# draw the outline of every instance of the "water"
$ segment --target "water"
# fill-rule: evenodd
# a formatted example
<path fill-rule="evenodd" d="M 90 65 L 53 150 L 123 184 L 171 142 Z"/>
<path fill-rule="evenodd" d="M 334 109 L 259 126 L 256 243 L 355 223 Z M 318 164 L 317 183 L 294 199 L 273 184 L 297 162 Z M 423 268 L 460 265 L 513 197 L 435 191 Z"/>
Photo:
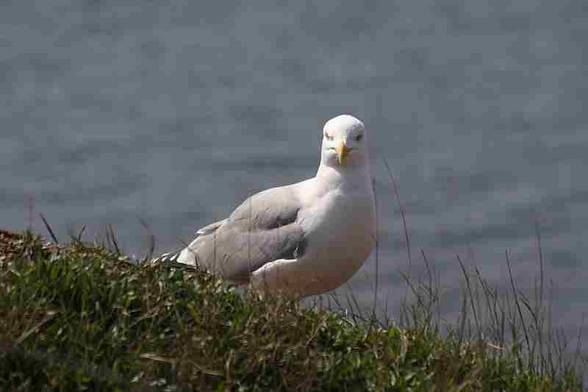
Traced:
<path fill-rule="evenodd" d="M 156 236 L 160 252 L 190 239 L 197 228 L 225 216 L 250 193 L 311 177 L 317 166 L 322 123 L 335 115 L 349 112 L 363 119 L 371 132 L 380 211 L 380 297 L 398 301 L 400 281 L 397 271 L 407 269 L 403 230 L 384 159 L 395 175 L 407 213 L 415 259 L 422 248 L 440 271 L 448 302 L 459 284 L 456 255 L 480 267 L 485 277 L 499 284 L 506 282 L 505 248 L 510 250 L 515 278 L 522 289 L 530 287 L 537 269 L 536 222 L 541 232 L 548 281 L 554 281 L 553 302 L 558 325 L 575 334 L 588 310 L 588 242 L 588 181 L 588 112 L 583 109 L 588 97 L 588 5 L 582 0 L 556 2 L 473 0 L 458 2 L 419 1 L 341 2 L 256 3 L 176 1 L 165 2 L 91 0 L 3 1 L 0 5 L 0 220 L 2 227 L 44 229 L 36 214 L 42 211 L 62 238 L 86 225 L 89 239 L 103 232 L 106 224 L 114 225 L 124 249 L 137 254 L 145 250 L 147 234 L 139 222 L 144 220 Z M 367 304 L 372 297 L 375 265 L 372 258 L 351 283 Z"/>

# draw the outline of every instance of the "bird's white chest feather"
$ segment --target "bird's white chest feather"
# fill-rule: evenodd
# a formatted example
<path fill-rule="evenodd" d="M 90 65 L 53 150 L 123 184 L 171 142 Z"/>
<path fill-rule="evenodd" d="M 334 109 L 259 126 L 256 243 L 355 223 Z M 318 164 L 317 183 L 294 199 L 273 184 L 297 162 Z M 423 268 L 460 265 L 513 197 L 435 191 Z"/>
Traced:
<path fill-rule="evenodd" d="M 312 205 L 301 212 L 299 222 L 304 230 L 307 243 L 304 259 L 313 264 L 313 270 L 335 271 L 340 267 L 354 270 L 360 266 L 369 255 L 375 241 L 375 224 L 373 198 L 372 192 L 344 192 L 336 189 L 326 193 L 314 201 Z"/>
<path fill-rule="evenodd" d="M 299 218 L 299 222 L 305 231 L 309 236 L 318 235 L 327 237 L 345 234 L 342 232 L 353 232 L 353 222 L 366 223 L 373 218 L 371 213 L 372 203 L 369 194 L 343 195 L 341 191 L 334 190 L 327 193 L 315 201 L 312 206 L 303 209 Z"/>

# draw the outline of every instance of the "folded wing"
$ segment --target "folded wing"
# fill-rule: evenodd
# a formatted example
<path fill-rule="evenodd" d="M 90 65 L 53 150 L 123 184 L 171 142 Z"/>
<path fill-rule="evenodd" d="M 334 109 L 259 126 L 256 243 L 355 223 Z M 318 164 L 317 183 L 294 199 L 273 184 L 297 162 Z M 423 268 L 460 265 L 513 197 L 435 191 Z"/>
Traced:
<path fill-rule="evenodd" d="M 200 235 L 181 253 L 178 262 L 198 265 L 219 274 L 225 278 L 236 283 L 247 283 L 251 273 L 267 263 L 278 259 L 299 257 L 304 247 L 304 232 L 296 221 L 301 206 L 291 186 L 268 189 L 252 196 L 240 205 L 227 219 L 209 225 L 198 231 Z"/>

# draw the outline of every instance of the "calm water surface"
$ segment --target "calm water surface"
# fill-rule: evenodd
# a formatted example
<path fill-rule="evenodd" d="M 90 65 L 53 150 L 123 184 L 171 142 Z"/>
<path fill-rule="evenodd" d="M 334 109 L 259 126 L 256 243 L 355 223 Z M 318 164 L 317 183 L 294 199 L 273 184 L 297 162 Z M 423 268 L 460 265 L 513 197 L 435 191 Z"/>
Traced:
<path fill-rule="evenodd" d="M 103 232 L 106 224 L 114 225 L 125 249 L 138 254 L 145 250 L 147 234 L 139 222 L 144 220 L 156 236 L 159 252 L 189 240 L 197 228 L 223 217 L 252 192 L 313 176 L 317 165 L 322 124 L 332 116 L 347 112 L 362 118 L 371 132 L 380 212 L 380 297 L 394 303 L 402 292 L 399 272 L 408 268 L 400 215 L 383 159 L 390 165 L 406 209 L 415 262 L 421 248 L 440 272 L 448 314 L 455 310 L 455 287 L 459 287 L 457 255 L 469 266 L 477 265 L 488 279 L 501 286 L 506 280 L 505 249 L 510 251 L 515 278 L 521 288 L 531 287 L 537 268 L 536 222 L 542 237 L 546 277 L 554 283 L 553 306 L 559 325 L 574 334 L 588 310 L 588 180 L 588 110 L 588 3 L 582 0 L 558 1 L 523 0 L 515 2 L 480 0 L 456 1 L 303 2 L 231 2 L 175 1 L 161 2 L 92 0 L 2 0 L 0 6 L 0 225 L 10 228 L 44 228 L 35 213 L 42 212 L 62 237 L 87 225 L 89 239 Z M 352 281 L 353 288 L 368 305 L 372 297 L 375 265 L 372 258 Z M 34 212 L 30 219 L 27 205 L 30 199 Z"/>

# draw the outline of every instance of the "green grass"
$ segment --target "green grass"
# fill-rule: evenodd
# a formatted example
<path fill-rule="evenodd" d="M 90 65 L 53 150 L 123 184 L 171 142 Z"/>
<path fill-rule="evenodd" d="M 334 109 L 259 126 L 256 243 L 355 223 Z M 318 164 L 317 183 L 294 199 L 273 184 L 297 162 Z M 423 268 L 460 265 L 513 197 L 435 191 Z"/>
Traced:
<path fill-rule="evenodd" d="M 467 339 L 456 330 L 442 337 L 426 311 L 435 295 L 431 291 L 421 297 L 420 285 L 412 285 L 417 301 L 405 309 L 406 326 L 382 325 L 374 320 L 360 321 L 317 307 L 306 307 L 283 298 L 261 298 L 252 292 L 241 293 L 205 272 L 178 270 L 159 265 L 132 265 L 118 250 L 74 240 L 68 245 L 50 244 L 29 232 L 18 234 L 0 231 L 0 390 L 171 390 L 226 390 L 439 391 L 581 391 L 580 380 L 568 365 L 562 365 L 560 371 L 551 373 L 523 358 L 518 344 L 497 348 L 488 344 L 480 333 L 476 339 Z"/>

